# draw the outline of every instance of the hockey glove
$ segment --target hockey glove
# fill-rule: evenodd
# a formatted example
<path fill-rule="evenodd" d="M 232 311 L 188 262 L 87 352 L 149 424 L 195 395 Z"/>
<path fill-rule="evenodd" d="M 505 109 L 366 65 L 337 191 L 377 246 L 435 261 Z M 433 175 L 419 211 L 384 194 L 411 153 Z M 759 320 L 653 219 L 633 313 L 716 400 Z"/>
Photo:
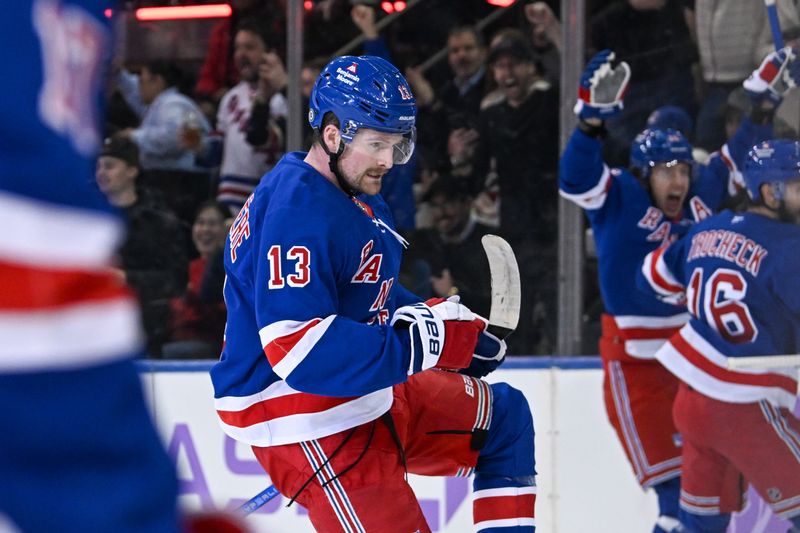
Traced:
<path fill-rule="evenodd" d="M 785 93 L 800 82 L 800 64 L 794 51 L 791 47 L 786 47 L 780 50 L 768 54 L 757 69 L 743 82 L 743 86 L 753 102 L 757 104 L 767 99 L 776 105 L 780 103 Z"/>
<path fill-rule="evenodd" d="M 506 345 L 505 341 L 488 332 L 484 329 L 479 335 L 471 363 L 467 368 L 461 370 L 460 373 L 476 378 L 480 378 L 484 377 L 495 370 L 504 361 L 506 352 Z M 488 322 L 483 322 L 488 326 Z"/>
<path fill-rule="evenodd" d="M 459 303 L 458 296 L 445 300 L 436 299 L 427 303 L 420 303 L 401 307 L 396 310 L 389 324 L 398 329 L 408 328 L 411 344 L 411 354 L 408 373 L 410 375 L 433 367 L 454 370 L 468 367 L 471 361 L 479 335 L 484 326 L 484 322 L 478 318 L 465 306 Z"/>
<path fill-rule="evenodd" d="M 580 82 L 578 100 L 573 110 L 580 119 L 598 118 L 604 120 L 617 114 L 623 109 L 623 98 L 628 86 L 631 74 L 629 64 L 620 61 L 616 66 L 612 66 L 615 57 L 613 52 L 609 50 L 603 50 L 594 56 L 583 71 Z"/>

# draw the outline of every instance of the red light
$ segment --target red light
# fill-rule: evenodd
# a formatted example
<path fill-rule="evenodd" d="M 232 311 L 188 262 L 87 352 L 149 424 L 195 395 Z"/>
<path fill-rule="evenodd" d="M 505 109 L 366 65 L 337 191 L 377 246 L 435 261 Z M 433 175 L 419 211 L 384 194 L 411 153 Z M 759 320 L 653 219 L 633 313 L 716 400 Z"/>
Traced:
<path fill-rule="evenodd" d="M 311 11 L 313 8 L 313 0 L 304 0 L 303 6 L 305 11 Z"/>
<path fill-rule="evenodd" d="M 112 9 L 109 8 L 104 10 L 104 16 L 107 18 L 112 18 L 113 13 Z"/>
<path fill-rule="evenodd" d="M 399 12 L 404 11 L 407 5 L 405 1 L 399 0 L 401 1 L 395 1 L 393 6 L 395 11 Z"/>
<path fill-rule="evenodd" d="M 391 2 L 387 1 L 385 1 L 381 3 L 381 7 L 385 13 L 393 13 L 394 11 L 394 6 Z"/>
<path fill-rule="evenodd" d="M 140 8 L 136 10 L 136 19 L 141 21 L 164 20 L 192 19 L 211 18 L 225 18 L 231 16 L 232 12 L 230 5 L 226 4 L 211 4 L 207 5 L 198 5 L 176 6 L 160 7 Z"/>
<path fill-rule="evenodd" d="M 511 5 L 516 1 L 514 0 L 486 0 L 488 4 L 499 7 L 507 7 Z"/>

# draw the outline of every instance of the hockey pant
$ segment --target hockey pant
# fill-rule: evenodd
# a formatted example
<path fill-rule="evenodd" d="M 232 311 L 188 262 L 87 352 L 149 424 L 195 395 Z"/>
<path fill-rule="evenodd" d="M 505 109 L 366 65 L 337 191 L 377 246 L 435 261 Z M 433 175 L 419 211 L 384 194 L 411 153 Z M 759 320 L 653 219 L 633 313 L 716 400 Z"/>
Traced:
<path fill-rule="evenodd" d="M 785 409 L 780 409 L 767 402 L 736 404 L 713 400 L 682 383 L 676 399 L 674 413 L 675 420 L 685 439 L 683 455 L 685 467 L 680 498 L 680 519 L 686 531 L 694 533 L 725 532 L 730 518 L 730 513 L 741 508 L 748 481 L 777 515 L 793 523 L 800 530 L 800 421 Z"/>
<path fill-rule="evenodd" d="M 394 387 L 394 402 L 389 412 L 377 420 L 324 438 L 293 444 L 265 448 L 253 447 L 255 455 L 281 493 L 306 507 L 315 529 L 321 532 L 413 533 L 431 531 L 407 479 L 407 473 L 434 476 L 468 476 L 474 473 L 473 508 L 474 531 L 486 533 L 533 533 L 535 529 L 534 506 L 536 500 L 533 421 L 525 396 L 506 384 L 491 384 L 455 373 L 430 370 L 412 376 L 407 382 Z"/>

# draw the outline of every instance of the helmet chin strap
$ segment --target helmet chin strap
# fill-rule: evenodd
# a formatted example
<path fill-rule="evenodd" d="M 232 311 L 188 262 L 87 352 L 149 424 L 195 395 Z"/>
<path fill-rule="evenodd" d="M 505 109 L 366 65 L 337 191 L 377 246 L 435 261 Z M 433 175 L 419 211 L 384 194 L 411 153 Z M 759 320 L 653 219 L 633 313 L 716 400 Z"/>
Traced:
<path fill-rule="evenodd" d="M 355 197 L 361 192 L 350 186 L 346 181 L 339 168 L 338 162 L 345 148 L 345 144 L 340 138 L 339 143 L 339 147 L 335 153 L 330 151 L 324 141 L 321 142 L 322 148 L 329 157 L 329 168 L 336 178 L 337 182 L 342 190 L 350 197 Z"/>

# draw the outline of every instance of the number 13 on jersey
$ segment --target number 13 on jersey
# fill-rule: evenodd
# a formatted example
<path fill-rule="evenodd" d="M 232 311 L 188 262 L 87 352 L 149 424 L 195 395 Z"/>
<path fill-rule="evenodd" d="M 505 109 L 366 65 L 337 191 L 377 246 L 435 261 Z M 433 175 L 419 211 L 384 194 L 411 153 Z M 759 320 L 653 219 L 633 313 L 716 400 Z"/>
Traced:
<path fill-rule="evenodd" d="M 304 246 L 291 246 L 285 254 L 286 261 L 292 263 L 294 268 L 292 273 L 284 275 L 282 262 L 283 256 L 282 246 L 278 245 L 274 245 L 270 247 L 267 256 L 268 256 L 270 276 L 268 284 L 268 289 L 279 289 L 283 288 L 287 285 L 290 287 L 302 287 L 307 285 L 310 281 L 310 250 Z"/>

